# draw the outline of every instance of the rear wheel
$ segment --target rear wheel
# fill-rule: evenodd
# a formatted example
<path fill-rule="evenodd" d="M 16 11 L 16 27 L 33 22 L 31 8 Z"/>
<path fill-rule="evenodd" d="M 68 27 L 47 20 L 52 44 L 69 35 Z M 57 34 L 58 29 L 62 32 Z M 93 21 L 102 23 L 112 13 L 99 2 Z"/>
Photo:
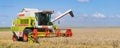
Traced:
<path fill-rule="evenodd" d="M 13 40 L 14 41 L 18 41 L 18 39 L 16 35 L 13 35 L 12 41 Z"/>
<path fill-rule="evenodd" d="M 14 41 L 18 41 L 18 37 L 16 35 L 14 31 L 13 34 L 12 40 Z"/>

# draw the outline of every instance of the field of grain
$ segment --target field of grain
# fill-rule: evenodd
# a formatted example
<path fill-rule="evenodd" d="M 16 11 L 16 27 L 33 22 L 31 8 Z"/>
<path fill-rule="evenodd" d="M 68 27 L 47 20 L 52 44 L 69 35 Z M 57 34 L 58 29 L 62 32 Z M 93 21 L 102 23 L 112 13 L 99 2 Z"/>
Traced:
<path fill-rule="evenodd" d="M 19 42 L 13 42 L 11 38 L 12 38 L 12 32 L 10 31 L 0 31 L 0 48 L 120 48 L 120 28 L 72 28 L 73 32 L 73 36 L 69 38 L 63 37 L 55 38 L 57 37 L 51 38 L 39 38 L 39 40 L 40 44 L 36 43 Z"/>

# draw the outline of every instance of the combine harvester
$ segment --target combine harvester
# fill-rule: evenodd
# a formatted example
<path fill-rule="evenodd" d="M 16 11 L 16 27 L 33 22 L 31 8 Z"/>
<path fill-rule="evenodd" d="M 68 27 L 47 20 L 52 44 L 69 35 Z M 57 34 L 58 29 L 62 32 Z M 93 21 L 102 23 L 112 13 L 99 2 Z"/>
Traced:
<path fill-rule="evenodd" d="M 51 20 L 51 14 L 55 13 L 54 12 L 54 11 L 43 10 L 35 9 L 27 8 L 23 8 L 23 9 L 18 15 L 17 20 L 16 18 L 13 22 L 13 24 L 11 28 L 13 33 L 13 39 L 12 37 L 13 41 L 17 41 L 32 42 L 39 42 L 37 41 L 38 37 L 71 37 L 72 36 L 72 32 L 71 29 L 65 29 L 65 32 L 62 31 L 62 29 L 60 29 L 55 25 L 52 23 L 54 22 L 68 14 L 69 14 L 73 17 L 74 16 L 72 11 L 70 10 L 67 11 L 55 18 L 56 19 Z"/>

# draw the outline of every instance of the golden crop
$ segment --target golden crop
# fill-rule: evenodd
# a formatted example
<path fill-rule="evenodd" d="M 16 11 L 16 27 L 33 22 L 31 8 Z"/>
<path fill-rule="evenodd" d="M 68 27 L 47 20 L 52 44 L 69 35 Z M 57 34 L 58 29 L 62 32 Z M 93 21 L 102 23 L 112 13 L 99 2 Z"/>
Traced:
<path fill-rule="evenodd" d="M 12 32 L 10 31 L 6 31 L 0 32 L 0 48 L 120 48 L 120 28 L 72 28 L 73 32 L 73 36 L 69 38 L 65 37 L 61 37 L 45 38 L 39 38 L 39 40 L 40 44 L 35 43 L 19 42 L 13 42 L 11 38 L 12 38 Z"/>

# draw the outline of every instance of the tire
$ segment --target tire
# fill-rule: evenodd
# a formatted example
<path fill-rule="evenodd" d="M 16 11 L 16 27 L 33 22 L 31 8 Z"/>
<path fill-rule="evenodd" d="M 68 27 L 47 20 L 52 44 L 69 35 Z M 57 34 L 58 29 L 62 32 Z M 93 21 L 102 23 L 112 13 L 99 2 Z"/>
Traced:
<path fill-rule="evenodd" d="M 18 37 L 15 35 L 14 34 L 12 40 L 14 41 L 18 41 Z"/>
<path fill-rule="evenodd" d="M 18 41 L 23 41 L 23 37 L 19 37 Z"/>
<path fill-rule="evenodd" d="M 12 40 L 14 41 L 18 41 L 18 37 L 16 35 L 14 31 L 13 34 Z"/>
<path fill-rule="evenodd" d="M 33 31 L 29 29 L 25 29 L 23 32 L 23 40 L 24 42 L 28 42 L 29 34 Z"/>

